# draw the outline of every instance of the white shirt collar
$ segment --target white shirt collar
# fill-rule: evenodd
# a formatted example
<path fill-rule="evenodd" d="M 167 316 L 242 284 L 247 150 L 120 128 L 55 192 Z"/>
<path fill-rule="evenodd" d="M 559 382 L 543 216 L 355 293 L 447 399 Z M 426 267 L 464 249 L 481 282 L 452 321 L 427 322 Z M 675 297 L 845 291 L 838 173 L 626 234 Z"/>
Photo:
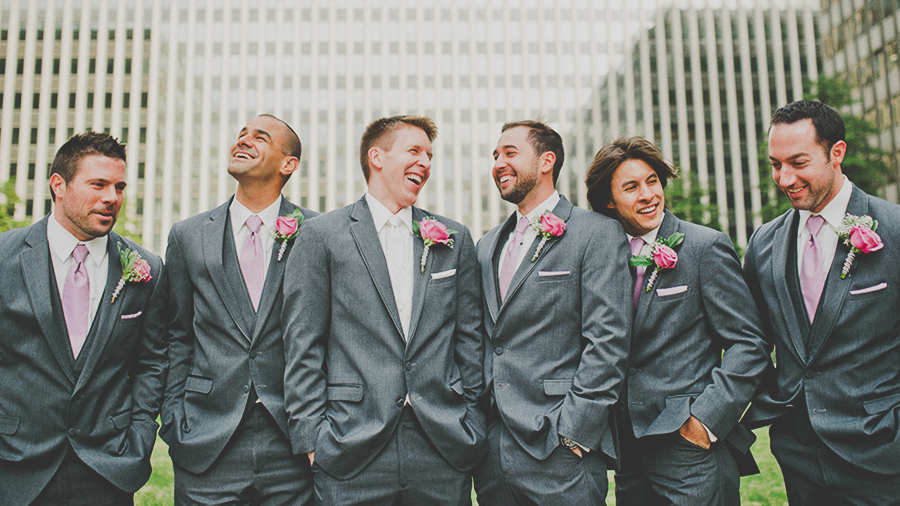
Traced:
<path fill-rule="evenodd" d="M 376 232 L 380 232 L 390 218 L 394 215 L 384 205 L 368 192 L 365 192 L 365 198 L 367 203 L 375 225 Z M 396 214 L 406 226 L 411 233 L 412 225 L 411 206 L 407 206 L 399 210 Z"/>
<path fill-rule="evenodd" d="M 52 212 L 48 218 L 47 232 L 47 236 L 50 248 L 57 257 L 60 262 L 65 262 L 71 255 L 75 247 L 79 244 L 85 244 L 94 263 L 99 267 L 103 259 L 107 252 L 108 238 L 108 234 L 88 241 L 80 241 L 60 224 Z"/>
<path fill-rule="evenodd" d="M 663 212 L 663 217 L 657 226 L 646 234 L 640 237 L 644 240 L 645 244 L 651 244 L 656 241 L 657 237 L 663 221 L 665 218 L 665 209 Z M 626 232 L 627 237 L 629 242 L 636 237 L 631 235 Z"/>
<path fill-rule="evenodd" d="M 533 223 L 538 218 L 547 211 L 552 212 L 560 200 L 560 194 L 555 190 L 548 198 L 537 206 L 525 216 L 528 218 L 529 223 Z M 518 222 L 523 215 L 516 208 L 516 221 Z"/>
<path fill-rule="evenodd" d="M 823 217 L 828 224 L 834 229 L 838 229 L 843 221 L 852 193 L 852 184 L 846 176 L 843 176 L 843 184 L 841 189 L 837 195 L 826 205 L 818 215 Z M 804 230 L 807 222 L 812 213 L 807 210 L 799 210 L 800 221 L 798 231 Z"/>
<path fill-rule="evenodd" d="M 255 214 L 262 220 L 262 224 L 269 230 L 274 230 L 275 224 L 278 217 L 283 197 L 281 195 L 268 207 L 258 213 L 254 213 L 245 206 L 239 202 L 237 198 L 233 198 L 229 208 L 233 230 L 235 234 L 243 227 L 247 219 L 251 216 Z"/>

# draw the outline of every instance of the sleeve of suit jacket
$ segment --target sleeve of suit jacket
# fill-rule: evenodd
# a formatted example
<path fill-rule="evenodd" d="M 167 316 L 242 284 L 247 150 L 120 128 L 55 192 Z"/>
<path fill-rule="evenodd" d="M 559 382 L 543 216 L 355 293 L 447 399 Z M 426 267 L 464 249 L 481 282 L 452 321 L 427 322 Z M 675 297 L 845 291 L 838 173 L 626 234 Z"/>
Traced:
<path fill-rule="evenodd" d="M 286 265 L 284 277 L 284 300 L 282 316 L 285 362 L 285 408 L 287 412 L 289 433 L 293 449 L 296 454 L 307 453 L 315 450 L 315 442 L 319 427 L 324 419 L 326 400 L 326 377 L 323 369 L 330 328 L 331 280 L 325 242 L 313 219 L 302 225 Z"/>
<path fill-rule="evenodd" d="M 611 407 L 618 399 L 625 373 L 632 325 L 630 289 L 633 285 L 627 263 L 630 253 L 622 228 L 613 219 L 592 220 L 585 232 L 591 234 L 581 260 L 582 266 L 581 293 L 581 338 L 584 346 L 572 386 L 565 399 L 559 419 L 558 431 L 560 435 L 567 437 L 591 449 L 599 449 L 603 433 L 607 430 Z"/>
<path fill-rule="evenodd" d="M 725 234 L 717 233 L 712 241 L 703 247 L 699 277 L 702 302 L 707 324 L 707 332 L 723 350 L 722 362 L 712 373 L 712 381 L 691 406 L 691 413 L 707 426 L 719 438 L 725 437 L 739 419 L 749 403 L 768 361 L 764 348 L 762 324 L 754 301 L 742 275 L 742 269 L 730 240 Z"/>
<path fill-rule="evenodd" d="M 194 343 L 193 320 L 194 305 L 192 283 L 178 238 L 179 227 L 177 223 L 170 231 L 166 257 L 169 281 L 168 359 L 169 367 L 162 413 L 163 424 L 168 425 L 176 421 L 181 424 L 184 414 L 184 406 L 185 384 L 190 370 Z"/>
<path fill-rule="evenodd" d="M 473 241 L 466 227 L 455 242 L 456 247 L 461 247 L 458 273 L 457 318 L 455 336 L 455 357 L 462 376 L 464 393 L 470 404 L 474 407 L 479 396 L 483 393 L 484 387 L 483 361 L 484 345 L 483 307 L 481 297 L 480 270 Z"/>

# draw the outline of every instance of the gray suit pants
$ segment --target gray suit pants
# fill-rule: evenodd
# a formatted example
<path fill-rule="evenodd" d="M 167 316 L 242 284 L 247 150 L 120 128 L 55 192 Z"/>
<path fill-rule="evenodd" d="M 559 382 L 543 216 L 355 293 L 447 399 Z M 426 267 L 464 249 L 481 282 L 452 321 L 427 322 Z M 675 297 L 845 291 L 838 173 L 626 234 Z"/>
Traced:
<path fill-rule="evenodd" d="M 30 506 L 133 506 L 133 494 L 121 490 L 91 468 L 80 459 L 72 448 L 68 448 L 62 462 L 50 481 L 37 498 L 32 502 Z"/>

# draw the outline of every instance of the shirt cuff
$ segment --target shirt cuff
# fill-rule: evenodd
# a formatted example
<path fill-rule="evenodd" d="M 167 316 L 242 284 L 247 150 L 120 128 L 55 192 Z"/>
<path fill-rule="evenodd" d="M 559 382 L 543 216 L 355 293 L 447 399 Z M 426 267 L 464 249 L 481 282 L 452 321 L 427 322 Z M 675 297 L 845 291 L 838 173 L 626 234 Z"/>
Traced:
<path fill-rule="evenodd" d="M 701 424 L 706 431 L 708 435 L 709 439 L 711 443 L 715 443 L 718 439 L 711 431 L 706 425 L 701 422 Z"/>

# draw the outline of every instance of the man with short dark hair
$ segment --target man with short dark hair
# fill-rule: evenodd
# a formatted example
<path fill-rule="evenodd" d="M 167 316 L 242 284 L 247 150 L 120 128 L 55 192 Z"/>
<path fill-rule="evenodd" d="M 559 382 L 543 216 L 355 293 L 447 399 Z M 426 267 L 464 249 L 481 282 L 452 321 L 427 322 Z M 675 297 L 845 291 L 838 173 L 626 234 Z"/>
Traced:
<path fill-rule="evenodd" d="M 297 228 L 316 213 L 290 203 L 280 194 L 284 185 L 300 165 L 301 142 L 289 125 L 272 115 L 261 115 L 247 122 L 232 148 L 228 173 L 239 182 L 235 195 L 221 206 L 175 224 L 170 232 L 166 264 L 172 273 L 169 372 L 160 435 L 169 445 L 175 476 L 175 505 L 236 504 L 313 505 L 312 476 L 308 462 L 291 451 L 285 412 L 283 381 L 284 360 L 281 319 L 282 283 L 287 257 L 295 244 Z"/>
<path fill-rule="evenodd" d="M 299 246 L 289 260 L 284 287 L 286 405 L 294 451 L 308 456 L 313 465 L 317 503 L 332 506 L 358 504 L 393 505 L 471 505 L 471 480 L 468 473 L 484 453 L 485 420 L 476 403 L 483 389 L 481 303 L 473 239 L 464 225 L 414 207 L 419 192 L 429 177 L 435 128 L 430 118 L 398 116 L 373 121 L 362 136 L 359 159 L 367 182 L 367 192 L 359 201 L 310 221 L 301 230 Z"/>
<path fill-rule="evenodd" d="M 745 274 L 776 351 L 777 368 L 771 370 L 775 378 L 746 414 L 743 422 L 752 427 L 770 424 L 771 449 L 781 467 L 790 504 L 900 504 L 900 274 L 900 264 L 896 261 L 900 240 L 900 207 L 864 193 L 844 176 L 841 165 L 848 148 L 844 140 L 844 123 L 837 111 L 817 101 L 798 101 L 785 106 L 774 113 L 769 130 L 769 157 L 774 181 L 790 200 L 792 209 L 758 229 L 750 239 L 745 257 Z"/>
<path fill-rule="evenodd" d="M 51 166 L 50 187 L 55 206 L 51 214 L 34 225 L 0 234 L 0 329 L 0 505 L 132 505 L 134 493 L 151 475 L 150 456 L 156 436 L 156 420 L 165 377 L 165 312 L 166 279 L 160 258 L 112 231 L 125 196 L 125 146 L 106 133 L 89 132 L 74 136 L 61 146 Z"/>
<path fill-rule="evenodd" d="M 494 154 L 493 177 L 503 199 L 517 205 L 516 212 L 480 240 L 477 249 L 482 278 L 485 330 L 489 340 L 485 352 L 486 392 L 482 399 L 489 415 L 488 454 L 473 472 L 479 503 L 494 505 L 603 505 L 608 487 L 606 472 L 616 457 L 612 410 L 624 379 L 632 316 L 628 304 L 631 284 L 626 261 L 628 249 L 621 226 L 613 219 L 576 208 L 554 189 L 565 156 L 561 137 L 547 125 L 533 120 L 505 124 Z"/>
<path fill-rule="evenodd" d="M 740 262 L 727 235 L 695 224 L 684 222 L 665 210 L 665 185 L 678 174 L 652 143 L 639 137 L 618 139 L 600 148 L 586 177 L 589 202 L 594 210 L 619 220 L 632 247 L 631 255 L 644 260 L 636 266 L 632 304 L 634 315 L 628 373 L 620 409 L 621 467 L 616 474 L 616 498 L 619 505 L 647 506 L 684 503 L 687 497 L 692 505 L 740 505 L 740 475 L 758 472 L 749 448 L 756 437 L 738 422 L 755 391 L 768 360 L 760 318 L 743 278 Z"/>

